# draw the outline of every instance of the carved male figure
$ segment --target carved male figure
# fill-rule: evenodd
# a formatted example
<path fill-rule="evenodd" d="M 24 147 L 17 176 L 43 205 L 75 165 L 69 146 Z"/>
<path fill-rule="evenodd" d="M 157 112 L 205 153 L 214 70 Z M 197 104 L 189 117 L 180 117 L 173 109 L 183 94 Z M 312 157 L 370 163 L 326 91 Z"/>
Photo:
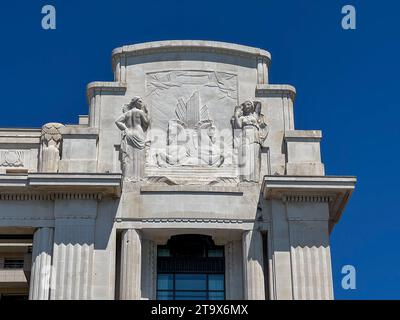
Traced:
<path fill-rule="evenodd" d="M 116 121 L 116 125 L 122 132 L 122 137 L 121 146 L 123 174 L 126 180 L 139 181 L 144 175 L 145 156 L 146 138 L 146 133 L 149 126 L 149 117 L 147 108 L 143 101 L 140 97 L 134 97 L 123 109 L 123 113 Z"/>

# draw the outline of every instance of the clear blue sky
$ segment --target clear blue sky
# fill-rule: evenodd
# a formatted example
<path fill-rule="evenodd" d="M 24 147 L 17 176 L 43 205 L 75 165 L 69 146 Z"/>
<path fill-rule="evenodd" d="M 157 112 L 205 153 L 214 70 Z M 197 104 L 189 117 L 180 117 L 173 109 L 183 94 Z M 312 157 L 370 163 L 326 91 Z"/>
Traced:
<path fill-rule="evenodd" d="M 323 159 L 328 175 L 357 175 L 359 180 L 357 188 L 340 222 L 336 227 L 331 237 L 335 294 L 337 299 L 400 299 L 400 263 L 399 236 L 400 232 L 399 187 L 399 116 L 400 2 L 392 0 L 322 0 L 172 1 L 133 1 L 121 0 L 105 1 L 51 0 L 45 1 L 23 0 L 19 1 L 2 1 L 0 23 L 1 31 L 0 70 L 1 114 L 0 127 L 39 127 L 46 122 L 76 123 L 78 114 L 87 114 L 85 87 L 88 82 L 96 80 L 112 80 L 111 63 L 111 49 L 125 44 L 168 39 L 199 39 L 231 42 L 264 48 L 272 53 L 271 83 L 287 83 L 296 86 L 298 94 L 295 109 L 296 129 L 321 129 L 324 135 L 322 145 Z M 46 4 L 56 5 L 57 13 L 57 31 L 45 31 L 41 29 L 41 7 Z M 355 5 L 357 12 L 357 31 L 344 31 L 341 27 L 341 7 L 346 4 Z M 357 290 L 345 291 L 340 287 L 342 265 L 353 264 L 357 270 Z"/>

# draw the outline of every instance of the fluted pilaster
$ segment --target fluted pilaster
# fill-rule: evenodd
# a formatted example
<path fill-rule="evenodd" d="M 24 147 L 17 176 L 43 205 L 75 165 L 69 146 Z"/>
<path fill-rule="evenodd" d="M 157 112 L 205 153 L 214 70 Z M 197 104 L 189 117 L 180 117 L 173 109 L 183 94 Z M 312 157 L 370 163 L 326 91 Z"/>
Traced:
<path fill-rule="evenodd" d="M 53 247 L 54 232 L 53 228 L 40 228 L 34 233 L 33 244 L 32 263 L 30 283 L 29 298 L 31 300 L 48 300 L 49 296 L 51 281 L 51 270 Z"/>
<path fill-rule="evenodd" d="M 120 282 L 120 300 L 137 300 L 141 299 L 141 251 L 141 237 L 138 231 L 134 229 L 128 229 L 123 231 L 122 236 L 121 259 Z"/>
<path fill-rule="evenodd" d="M 244 295 L 246 300 L 265 300 L 264 268 L 263 263 L 263 245 L 262 236 L 259 231 L 248 231 L 243 234 L 243 245 L 244 267 Z"/>

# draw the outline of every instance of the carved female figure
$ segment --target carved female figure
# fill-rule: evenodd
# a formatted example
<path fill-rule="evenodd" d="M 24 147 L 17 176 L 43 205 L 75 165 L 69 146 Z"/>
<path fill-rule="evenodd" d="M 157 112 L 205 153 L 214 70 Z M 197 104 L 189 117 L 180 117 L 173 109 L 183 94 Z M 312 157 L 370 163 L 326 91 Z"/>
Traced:
<path fill-rule="evenodd" d="M 64 128 L 64 125 L 57 123 L 48 123 L 42 126 L 41 143 L 40 161 L 39 172 L 58 172 L 59 168 L 60 155 L 62 138 L 61 129 Z"/>
<path fill-rule="evenodd" d="M 122 132 L 121 150 L 122 158 L 122 166 L 124 178 L 133 181 L 139 181 L 144 175 L 145 156 L 146 136 L 146 132 L 149 126 L 149 117 L 147 108 L 143 101 L 140 97 L 134 97 L 129 104 L 123 107 L 123 113 L 116 121 L 116 125 Z"/>
<path fill-rule="evenodd" d="M 234 115 L 232 121 L 235 139 L 235 146 L 238 150 L 240 171 L 240 176 L 242 181 L 255 182 L 259 182 L 259 178 L 261 157 L 261 146 L 267 137 L 268 131 L 267 126 L 261 113 L 261 102 L 248 100 L 235 108 Z"/>

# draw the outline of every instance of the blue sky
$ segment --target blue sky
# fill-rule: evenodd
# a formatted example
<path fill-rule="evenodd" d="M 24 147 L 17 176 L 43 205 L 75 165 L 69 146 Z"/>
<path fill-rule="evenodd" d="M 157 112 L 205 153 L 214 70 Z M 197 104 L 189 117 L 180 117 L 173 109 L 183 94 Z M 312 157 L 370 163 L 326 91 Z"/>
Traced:
<path fill-rule="evenodd" d="M 399 20 L 400 2 L 391 0 L 323 0 L 171 1 L 132 1 L 122 0 L 104 1 L 84 0 L 42 1 L 25 0 L 17 2 L 3 1 L 0 6 L 0 29 L 1 39 L 0 64 L 2 75 L 0 80 L 1 110 L 0 127 L 38 127 L 47 122 L 76 123 L 78 114 L 87 114 L 85 87 L 87 83 L 96 80 L 112 80 L 110 56 L 112 49 L 125 44 L 168 39 L 199 39 L 231 42 L 263 48 L 272 53 L 270 83 L 294 84 L 298 92 L 295 108 L 296 129 L 321 129 L 323 133 L 322 153 L 327 175 L 357 175 L 359 180 L 357 188 L 340 222 L 336 227 L 331 237 L 335 294 L 337 299 L 400 299 L 400 257 L 399 242 L 400 220 L 398 179 L 399 135 L 399 125 L 400 27 Z M 57 10 L 57 30 L 45 32 L 41 27 L 41 7 L 46 4 L 53 4 Z M 357 289 L 352 291 L 341 290 L 341 267 L 348 264 L 355 265 L 357 272 Z M 357 12 L 357 30 L 344 31 L 341 27 L 341 8 L 347 4 L 355 5 Z"/>

